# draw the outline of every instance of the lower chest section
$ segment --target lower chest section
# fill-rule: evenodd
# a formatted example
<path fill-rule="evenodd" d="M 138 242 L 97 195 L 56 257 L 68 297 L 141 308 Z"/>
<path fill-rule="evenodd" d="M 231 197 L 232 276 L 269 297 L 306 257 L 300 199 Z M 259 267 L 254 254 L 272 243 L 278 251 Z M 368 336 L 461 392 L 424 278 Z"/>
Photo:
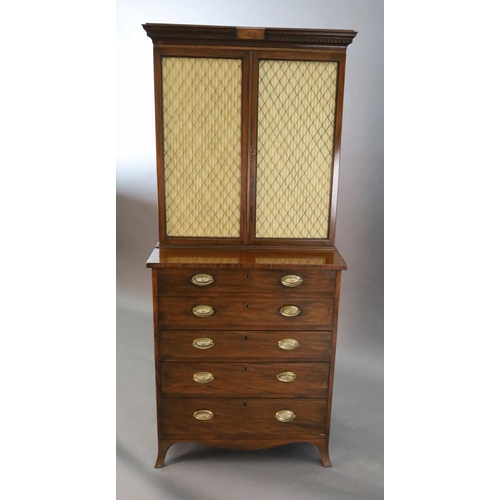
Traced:
<path fill-rule="evenodd" d="M 155 325 L 159 434 L 163 439 L 256 438 L 316 438 L 327 434 L 333 375 L 335 304 L 335 271 L 303 271 L 299 269 L 273 270 L 237 270 L 225 269 L 209 270 L 201 268 L 191 270 L 173 269 L 157 272 L 155 289 L 156 313 Z"/>

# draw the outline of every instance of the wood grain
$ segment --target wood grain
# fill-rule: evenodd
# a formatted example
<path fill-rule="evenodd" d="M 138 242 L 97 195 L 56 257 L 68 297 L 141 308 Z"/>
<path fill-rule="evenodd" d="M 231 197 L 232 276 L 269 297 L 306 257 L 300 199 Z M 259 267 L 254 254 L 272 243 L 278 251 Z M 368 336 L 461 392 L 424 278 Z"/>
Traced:
<path fill-rule="evenodd" d="M 277 297 L 273 295 L 256 294 L 210 295 L 159 296 L 158 300 L 159 316 L 159 328 L 164 329 L 224 330 L 235 329 L 262 330 L 268 328 L 284 330 L 326 329 L 331 328 L 333 319 L 333 304 L 330 297 L 318 295 L 314 297 L 304 296 L 296 293 L 283 297 Z M 198 317 L 193 314 L 193 308 L 199 305 L 209 305 L 215 310 L 214 314 L 209 317 Z M 299 315 L 294 317 L 286 317 L 280 314 L 279 309 L 286 305 L 293 305 L 299 307 L 301 311 Z"/>
<path fill-rule="evenodd" d="M 237 398 L 230 399 L 190 398 L 166 400 L 162 423 L 162 439 L 195 439 L 202 438 L 209 439 L 214 437 L 239 439 L 255 437 L 264 438 L 316 438 L 325 433 L 324 423 L 326 408 L 326 399 L 268 399 L 264 400 Z M 274 417 L 277 412 L 284 409 L 291 410 L 297 415 L 292 422 L 280 422 Z M 194 418 L 193 413 L 201 409 L 207 409 L 213 412 L 214 416 L 211 420 L 201 421 Z"/>
<path fill-rule="evenodd" d="M 196 363 L 161 363 L 161 369 L 162 391 L 166 397 L 178 398 L 185 397 L 219 397 L 224 396 L 247 397 L 260 397 L 323 398 L 327 396 L 329 363 L 235 363 L 216 363 L 198 362 Z M 194 381 L 193 375 L 198 372 L 210 372 L 215 379 L 209 383 L 201 384 Z M 297 378 L 290 382 L 281 382 L 276 377 L 280 372 L 290 371 L 296 374 Z"/>
<path fill-rule="evenodd" d="M 147 267 L 154 268 L 162 268 L 211 269 L 221 268 L 234 269 L 240 268 L 251 269 L 293 269 L 297 271 L 303 271 L 307 269 L 326 270 L 347 270 L 347 264 L 336 248 L 319 249 L 315 248 L 310 249 L 298 248 L 266 248 L 240 247 L 226 248 L 202 247 L 194 245 L 193 247 L 158 247 L 153 250 L 147 262 Z"/>
<path fill-rule="evenodd" d="M 331 331 L 247 331 L 243 330 L 225 331 L 213 331 L 159 330 L 159 355 L 161 361 L 197 361 L 202 362 L 225 361 L 273 361 L 277 362 L 300 361 L 329 361 L 332 348 Z M 293 338 L 299 342 L 299 348 L 292 350 L 283 350 L 278 345 L 278 341 L 286 338 Z M 215 343 L 211 349 L 199 349 L 191 345 L 196 338 L 209 338 Z"/>
<path fill-rule="evenodd" d="M 233 293 L 237 292 L 254 293 L 263 292 L 278 293 L 283 297 L 298 292 L 304 294 L 318 292 L 333 292 L 335 283 L 335 271 L 305 269 L 298 272 L 296 267 L 281 270 L 249 269 L 229 269 L 225 268 L 205 269 L 201 264 L 198 269 L 162 269 L 158 271 L 158 294 L 163 295 L 185 293 L 195 294 L 200 293 L 209 295 L 219 292 L 228 292 Z M 192 283 L 191 278 L 198 273 L 208 273 L 214 278 L 214 282 L 207 286 L 198 286 Z M 303 283 L 296 287 L 290 288 L 281 284 L 281 279 L 288 275 L 297 275 L 303 279 Z"/>

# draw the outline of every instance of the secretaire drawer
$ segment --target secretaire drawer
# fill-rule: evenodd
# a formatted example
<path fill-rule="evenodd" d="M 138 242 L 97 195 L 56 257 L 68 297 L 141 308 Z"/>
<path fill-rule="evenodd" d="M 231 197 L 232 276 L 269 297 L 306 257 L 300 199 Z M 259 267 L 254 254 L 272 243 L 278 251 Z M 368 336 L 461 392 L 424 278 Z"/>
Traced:
<path fill-rule="evenodd" d="M 334 290 L 335 282 L 335 271 L 308 269 L 301 270 L 293 269 L 263 269 L 225 268 L 205 269 L 200 267 L 199 269 L 158 269 L 158 294 L 198 293 L 201 289 L 203 293 L 222 292 L 285 292 L 298 289 L 301 293 L 318 292 L 329 292 Z"/>
<path fill-rule="evenodd" d="M 163 438 L 175 437 L 175 439 L 220 438 L 249 438 L 257 436 L 261 438 L 300 438 L 324 436 L 326 429 L 326 415 L 327 399 L 304 399 L 300 400 L 280 399 L 255 400 L 249 399 L 213 399 L 207 398 L 193 399 L 185 398 L 183 399 L 171 399 L 162 401 L 162 417 L 161 434 Z"/>
<path fill-rule="evenodd" d="M 250 360 L 257 361 L 261 360 L 282 361 L 300 360 L 329 361 L 331 353 L 331 331 L 296 331 L 292 332 L 284 331 L 233 331 L 159 330 L 159 356 L 161 361 L 200 361 L 223 360 Z"/>
<path fill-rule="evenodd" d="M 198 397 L 236 396 L 257 397 L 307 397 L 318 398 L 325 397 L 328 385 L 329 363 L 226 363 L 161 363 L 161 390 L 170 397 L 176 398 L 189 396 Z"/>
<path fill-rule="evenodd" d="M 160 329 L 179 329 L 214 330 L 246 329 L 253 330 L 273 329 L 284 330 L 325 329 L 331 328 L 333 320 L 333 297 L 326 296 L 306 297 L 296 294 L 289 297 L 266 295 L 218 295 L 214 296 L 202 295 L 193 297 L 189 296 L 159 296 L 158 301 L 158 320 Z"/>

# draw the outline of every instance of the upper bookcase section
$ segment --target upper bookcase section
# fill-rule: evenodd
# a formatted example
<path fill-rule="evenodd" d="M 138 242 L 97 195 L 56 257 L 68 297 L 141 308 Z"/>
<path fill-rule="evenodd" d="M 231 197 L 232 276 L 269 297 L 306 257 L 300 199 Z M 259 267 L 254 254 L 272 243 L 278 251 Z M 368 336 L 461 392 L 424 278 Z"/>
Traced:
<path fill-rule="evenodd" d="M 273 28 L 250 28 L 145 24 L 144 28 L 154 44 L 154 66 L 159 225 L 159 242 L 162 247 L 181 245 L 221 245 L 265 247 L 334 247 L 346 50 L 357 32 L 345 30 L 308 30 Z"/>

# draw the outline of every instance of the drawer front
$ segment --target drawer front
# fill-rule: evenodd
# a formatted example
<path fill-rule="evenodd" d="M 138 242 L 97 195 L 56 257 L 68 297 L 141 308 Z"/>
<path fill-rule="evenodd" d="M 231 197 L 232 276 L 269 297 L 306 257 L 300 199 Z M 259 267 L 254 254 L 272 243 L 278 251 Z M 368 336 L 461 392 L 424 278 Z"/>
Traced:
<path fill-rule="evenodd" d="M 329 363 L 287 363 L 161 363 L 161 390 L 169 397 L 176 398 L 186 396 L 192 397 L 229 396 L 264 397 L 306 397 L 321 398 L 327 395 L 329 369 Z"/>
<path fill-rule="evenodd" d="M 331 353 L 331 331 L 297 331 L 293 332 L 283 331 L 203 331 L 160 330 L 159 335 L 159 349 L 160 361 L 185 361 L 240 360 L 256 361 L 263 360 L 275 361 L 308 360 L 329 361 Z"/>
<path fill-rule="evenodd" d="M 257 295 L 215 295 L 211 297 L 206 295 L 181 297 L 177 296 L 167 297 L 162 295 L 158 299 L 158 317 L 160 329 L 230 330 L 235 329 L 261 330 L 270 328 L 281 330 L 327 329 L 332 327 L 333 319 L 333 297 L 323 296 L 311 297 L 295 294 L 287 298 L 283 297 Z M 195 316 L 194 310 L 205 317 Z"/>
<path fill-rule="evenodd" d="M 260 400 L 256 399 L 212 399 L 208 398 L 192 399 L 183 399 L 162 400 L 162 417 L 161 434 L 163 439 L 177 439 L 244 438 L 248 437 L 271 438 L 297 438 L 317 437 L 326 433 L 326 415 L 327 399 L 318 400 L 312 399 L 303 400 L 277 399 Z M 285 419 L 291 415 L 287 410 L 293 412 L 294 418 L 290 421 L 279 421 L 276 417 L 277 413 Z M 200 418 L 212 417 L 207 420 L 199 420 L 193 416 L 196 411 Z"/>
<path fill-rule="evenodd" d="M 335 283 L 335 271 L 324 270 L 270 269 L 235 268 L 195 269 L 174 269 L 158 269 L 158 294 L 175 295 L 179 293 L 197 293 L 201 291 L 208 294 L 220 292 L 238 292 L 257 293 L 266 292 L 287 294 L 295 290 L 304 293 L 333 292 Z"/>

